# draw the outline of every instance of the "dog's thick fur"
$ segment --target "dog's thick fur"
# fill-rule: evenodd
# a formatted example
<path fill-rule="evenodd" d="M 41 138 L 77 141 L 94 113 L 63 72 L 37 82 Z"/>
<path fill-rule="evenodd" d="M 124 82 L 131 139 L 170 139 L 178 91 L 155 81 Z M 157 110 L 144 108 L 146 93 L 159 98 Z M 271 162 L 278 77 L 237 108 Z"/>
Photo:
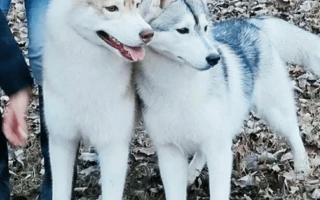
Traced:
<path fill-rule="evenodd" d="M 142 5 L 144 17 L 155 31 L 155 38 L 146 51 L 146 58 L 138 64 L 135 73 L 135 77 L 138 93 L 143 103 L 143 120 L 148 133 L 155 144 L 158 153 L 160 170 L 166 194 L 166 200 L 186 200 L 186 191 L 187 181 L 192 182 L 207 161 L 209 171 L 211 200 L 229 200 L 230 188 L 230 179 L 232 167 L 232 139 L 239 131 L 250 109 L 254 109 L 267 123 L 273 131 L 285 137 L 290 143 L 294 157 L 294 167 L 297 172 L 308 172 L 309 168 L 308 158 L 304 146 L 300 137 L 291 82 L 287 73 L 285 61 L 294 61 L 305 66 L 311 67 L 315 72 L 319 73 L 320 55 L 320 39 L 312 34 L 302 30 L 279 19 L 261 17 L 249 20 L 231 20 L 219 23 L 209 22 L 206 18 L 206 6 L 204 0 L 150 0 L 148 4 Z M 206 56 L 220 54 L 220 62 L 207 70 Z M 188 168 L 188 156 L 195 154 L 195 156 Z M 182 28 L 187 28 L 189 33 L 180 34 Z M 209 23 L 210 27 L 206 28 Z"/>
<path fill-rule="evenodd" d="M 135 94 L 131 82 L 131 63 L 121 56 L 119 52 L 107 44 L 97 35 L 97 31 L 104 31 L 113 36 L 124 44 L 130 46 L 141 46 L 143 42 L 138 34 L 143 30 L 151 30 L 151 28 L 140 16 L 137 7 L 140 0 L 131 1 L 125 0 L 53 0 L 48 10 L 47 23 L 47 39 L 44 52 L 44 80 L 43 87 L 45 107 L 45 117 L 49 134 L 49 147 L 51 160 L 53 184 L 53 200 L 70 200 L 71 196 L 73 171 L 78 147 L 80 140 L 87 140 L 95 147 L 100 156 L 102 188 L 102 199 L 115 200 L 122 199 L 127 163 L 128 150 L 134 126 Z M 120 9 L 116 12 L 108 12 L 106 8 L 115 5 Z"/>

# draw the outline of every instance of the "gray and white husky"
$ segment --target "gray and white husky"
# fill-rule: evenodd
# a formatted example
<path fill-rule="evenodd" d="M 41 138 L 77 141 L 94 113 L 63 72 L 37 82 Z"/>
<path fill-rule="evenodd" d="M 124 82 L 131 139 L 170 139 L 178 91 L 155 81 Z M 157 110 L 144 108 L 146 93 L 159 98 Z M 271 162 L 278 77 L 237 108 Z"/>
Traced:
<path fill-rule="evenodd" d="M 286 68 L 285 61 L 290 61 L 309 67 L 319 74 L 320 64 L 320 39 L 314 35 L 279 19 L 264 17 L 249 19 L 232 20 L 216 23 L 208 21 L 206 4 L 205 0 L 150 0 L 144 2 L 141 7 L 143 16 L 155 31 L 155 37 L 147 49 L 145 59 L 137 64 L 135 75 L 137 90 L 143 104 L 143 118 L 146 129 L 153 141 L 158 153 L 160 170 L 166 194 L 166 200 L 186 200 L 187 181 L 192 182 L 206 163 L 208 164 L 210 181 L 210 200 L 224 200 L 229 199 L 232 164 L 232 139 L 239 131 L 249 111 L 253 109 L 260 115 L 275 132 L 286 138 L 290 143 L 294 157 L 294 167 L 297 172 L 308 172 L 309 168 L 308 157 L 301 139 L 298 126 L 292 87 Z M 194 158 L 188 167 L 188 156 L 195 154 Z"/>

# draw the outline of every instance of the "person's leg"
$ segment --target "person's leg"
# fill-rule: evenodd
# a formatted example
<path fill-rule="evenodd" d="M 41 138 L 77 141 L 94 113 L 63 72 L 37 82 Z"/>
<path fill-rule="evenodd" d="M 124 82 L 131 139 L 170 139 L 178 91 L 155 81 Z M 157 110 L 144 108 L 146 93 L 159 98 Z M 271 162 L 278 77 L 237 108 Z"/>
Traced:
<path fill-rule="evenodd" d="M 42 57 L 43 49 L 45 34 L 45 23 L 46 13 L 49 2 L 49 0 L 25 0 L 26 13 L 27 17 L 27 22 L 29 42 L 28 51 L 28 57 L 30 61 L 30 64 L 35 81 L 38 85 L 42 85 Z"/>
<path fill-rule="evenodd" d="M 0 199 L 3 200 L 9 200 L 10 198 L 10 194 L 9 177 L 8 160 L 8 156 L 7 141 L 2 131 L 2 129 L 0 129 L 1 130 L 0 133 Z M 2 117 L 0 117 L 0 124 L 2 124 Z"/>
<path fill-rule="evenodd" d="M 10 9 L 11 1 L 12 0 L 0 0 L 0 8 L 4 14 L 6 17 Z"/>
<path fill-rule="evenodd" d="M 28 54 L 28 58 L 29 58 L 33 76 L 36 82 L 39 86 L 39 96 L 40 118 L 40 129 L 41 145 L 41 149 L 44 159 L 44 164 L 45 172 L 41 188 L 41 194 L 39 199 L 44 200 L 52 200 L 52 186 L 51 169 L 49 153 L 48 135 L 45 123 L 43 111 L 43 106 L 42 81 L 42 58 L 45 33 L 45 17 L 48 4 L 48 0 L 25 0 L 25 4 L 27 20 L 28 35 L 29 39 Z"/>
<path fill-rule="evenodd" d="M 47 129 L 45 123 L 44 112 L 43 107 L 44 109 L 43 96 L 42 88 L 43 87 L 39 86 L 39 100 L 40 120 L 41 146 L 42 156 L 43 154 L 44 159 L 44 163 L 45 173 L 43 179 L 41 191 L 41 195 L 39 199 L 44 200 L 51 200 L 52 198 L 52 184 L 51 169 L 49 153 L 49 149 L 48 134 Z"/>

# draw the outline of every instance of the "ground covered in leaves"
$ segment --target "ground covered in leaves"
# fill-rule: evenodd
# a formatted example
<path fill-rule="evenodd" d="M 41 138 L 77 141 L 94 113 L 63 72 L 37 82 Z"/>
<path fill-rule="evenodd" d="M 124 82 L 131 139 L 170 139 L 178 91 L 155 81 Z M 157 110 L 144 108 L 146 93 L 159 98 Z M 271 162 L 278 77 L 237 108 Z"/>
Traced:
<path fill-rule="evenodd" d="M 309 176 L 305 179 L 300 179 L 294 176 L 292 156 L 290 148 L 285 140 L 273 134 L 269 128 L 253 114 L 249 116 L 240 135 L 234 139 L 234 163 L 232 177 L 231 199 L 286 199 L 290 200 L 307 199 L 320 199 L 320 127 L 320 103 L 319 99 L 320 80 L 311 73 L 303 70 L 299 66 L 289 65 L 288 70 L 292 78 L 296 93 L 297 111 L 301 133 L 309 154 L 312 170 Z M 213 20 L 217 21 L 231 18 L 246 17 L 261 15 L 270 15 L 280 17 L 316 34 L 320 34 L 320 3 L 316 1 L 286 0 L 249 0 L 245 1 L 233 0 L 213 0 L 208 4 Z M 141 124 L 137 128 L 132 143 L 129 162 L 129 167 L 125 192 L 125 199 L 136 200 L 159 200 L 164 199 L 164 192 L 157 164 L 156 153 Z M 36 99 L 32 104 L 28 118 L 32 132 L 28 145 L 24 148 L 10 149 L 10 170 L 13 196 L 23 196 L 30 200 L 37 198 L 43 172 L 43 162 L 41 158 L 39 140 L 39 132 L 38 103 Z M 96 200 L 100 196 L 99 173 L 99 167 L 94 149 L 83 146 L 80 150 L 77 165 L 78 177 L 75 190 L 77 199 L 89 199 Z M 12 4 L 12 11 L 8 18 L 16 39 L 26 54 L 26 48 L 28 44 L 24 9 L 22 0 L 14 0 Z M 208 200 L 208 175 L 205 169 L 194 185 L 188 188 L 189 200 Z M 8 98 L 2 95 L 1 100 L 2 105 L 7 102 Z M 37 97 L 37 89 L 33 92 Z"/>

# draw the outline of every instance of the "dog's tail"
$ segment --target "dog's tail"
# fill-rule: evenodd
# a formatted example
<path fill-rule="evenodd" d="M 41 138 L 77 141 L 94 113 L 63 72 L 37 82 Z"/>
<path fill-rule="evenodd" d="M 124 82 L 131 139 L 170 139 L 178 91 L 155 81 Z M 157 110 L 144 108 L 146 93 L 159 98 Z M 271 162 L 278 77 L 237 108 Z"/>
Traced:
<path fill-rule="evenodd" d="M 301 66 L 310 69 L 318 75 L 320 75 L 320 37 L 292 24 L 281 19 L 268 17 L 261 17 L 263 18 L 250 19 L 250 22 L 254 24 L 260 28 L 264 33 L 268 35 L 273 45 L 280 55 L 282 59 L 286 62 L 290 62 Z"/>

